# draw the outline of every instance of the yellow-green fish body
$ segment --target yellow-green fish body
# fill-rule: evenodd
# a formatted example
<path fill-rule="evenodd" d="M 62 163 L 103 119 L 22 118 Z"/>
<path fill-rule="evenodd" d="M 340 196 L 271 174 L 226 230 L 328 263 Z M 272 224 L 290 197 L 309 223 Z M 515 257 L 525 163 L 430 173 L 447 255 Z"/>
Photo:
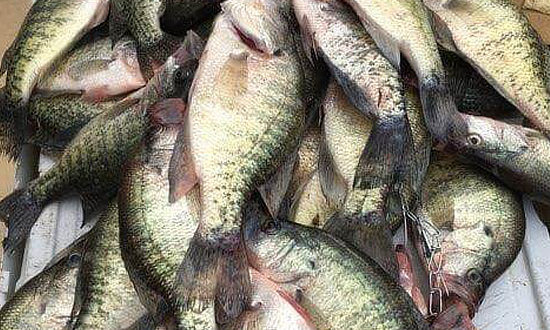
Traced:
<path fill-rule="evenodd" d="M 109 11 L 109 0 L 37 0 L 29 11 L 15 40 L 8 54 L 9 58 L 2 61 L 7 64 L 3 66 L 7 73 L 6 80 L 6 89 L 7 103 L 11 110 L 23 110 L 28 103 L 32 92 L 39 79 L 46 73 L 53 64 L 70 50 L 84 34 L 105 20 Z"/>
<path fill-rule="evenodd" d="M 523 13 L 510 1 L 492 0 L 448 0 L 443 4 L 436 0 L 424 0 L 425 5 L 433 12 L 435 30 L 442 45 L 464 58 L 509 101 L 546 135 L 550 135 L 550 81 L 545 71 L 546 64 L 544 54 L 546 47 Z"/>

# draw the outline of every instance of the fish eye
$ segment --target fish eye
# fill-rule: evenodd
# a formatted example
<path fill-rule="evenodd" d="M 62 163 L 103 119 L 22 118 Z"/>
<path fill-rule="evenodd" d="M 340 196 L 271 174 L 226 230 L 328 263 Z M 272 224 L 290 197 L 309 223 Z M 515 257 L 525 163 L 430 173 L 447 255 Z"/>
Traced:
<path fill-rule="evenodd" d="M 181 67 L 177 69 L 174 74 L 174 79 L 177 85 L 178 84 L 182 84 L 186 82 L 190 75 L 190 72 L 182 67 Z"/>
<path fill-rule="evenodd" d="M 473 146 L 477 146 L 481 144 L 482 141 L 480 136 L 476 134 L 473 134 L 467 137 L 467 139 L 468 143 Z"/>
<path fill-rule="evenodd" d="M 466 274 L 468 280 L 473 283 L 478 284 L 479 284 L 483 281 L 483 277 L 481 273 L 481 272 L 476 269 L 472 268 L 473 269 L 468 270 Z"/>
<path fill-rule="evenodd" d="M 263 225 L 262 230 L 265 233 L 269 235 L 273 235 L 274 234 L 280 229 L 280 225 L 277 221 L 273 220 L 269 220 Z"/>
<path fill-rule="evenodd" d="M 81 257 L 79 254 L 75 253 L 74 253 L 70 255 L 67 261 L 68 266 L 72 268 L 79 266 L 79 265 L 81 261 Z"/>

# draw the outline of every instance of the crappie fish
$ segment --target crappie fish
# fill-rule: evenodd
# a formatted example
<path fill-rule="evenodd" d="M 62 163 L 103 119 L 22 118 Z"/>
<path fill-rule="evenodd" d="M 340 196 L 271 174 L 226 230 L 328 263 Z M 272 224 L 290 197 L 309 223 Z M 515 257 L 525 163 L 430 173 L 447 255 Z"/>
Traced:
<path fill-rule="evenodd" d="M 490 83 L 486 80 L 469 64 L 454 53 L 443 51 L 441 53 L 447 76 L 448 84 L 450 90 L 454 98 L 457 107 L 460 112 L 475 115 L 479 115 L 497 119 L 508 118 L 514 118 L 522 116 L 513 104 L 509 102 L 496 90 L 492 87 Z"/>
<path fill-rule="evenodd" d="M 258 203 L 250 203 L 247 212 L 247 220 L 243 229 L 248 258 L 252 267 L 267 276 L 269 280 L 279 285 L 291 295 L 296 297 L 297 302 L 309 313 L 315 326 L 321 329 L 368 329 L 373 328 L 386 329 L 428 329 L 428 326 L 405 291 L 395 282 L 371 258 L 365 258 L 346 246 L 343 242 L 318 229 L 305 227 L 291 222 L 274 221 Z"/>
<path fill-rule="evenodd" d="M 487 287 L 499 277 L 514 261 L 522 246 L 525 229 L 525 219 L 521 197 L 480 169 L 472 165 L 464 165 L 449 157 L 440 156 L 430 166 L 423 189 L 418 214 L 421 223 L 428 223 L 439 231 L 439 235 L 430 235 L 427 242 L 432 246 L 442 246 L 432 257 L 434 262 L 429 269 L 440 268 L 435 284 L 452 296 L 456 296 L 468 306 L 469 313 L 458 317 L 472 317 Z"/>
<path fill-rule="evenodd" d="M 550 175 L 550 142 L 547 137 L 538 131 L 517 125 L 509 124 L 488 118 L 477 116 L 463 115 L 467 124 L 467 131 L 453 143 L 460 154 L 466 156 L 467 160 L 478 164 L 492 173 L 511 188 L 527 194 L 536 200 L 550 205 L 550 183 L 548 179 Z"/>
<path fill-rule="evenodd" d="M 2 143 L 2 152 L 14 159 L 18 158 L 23 143 L 30 143 L 41 147 L 43 151 L 62 152 L 83 127 L 98 115 L 117 105 L 118 99 L 104 102 L 91 102 L 83 100 L 79 95 L 68 95 L 48 97 L 32 97 L 27 108 L 27 127 L 30 128 L 31 134 L 25 138 L 23 135 L 24 127 L 19 127 L 6 107 L 0 107 L 0 124 L 3 128 L 0 132 Z M 4 92 L 0 89 L 0 94 Z"/>
<path fill-rule="evenodd" d="M 146 309 L 141 304 L 123 263 L 120 250 L 119 238 L 118 210 L 116 201 L 113 201 L 102 214 L 94 227 L 89 234 L 84 247 L 76 292 L 78 302 L 73 309 L 70 329 L 78 330 L 93 329 L 118 330 L 130 327 L 138 319 L 147 313 Z"/>
<path fill-rule="evenodd" d="M 137 42 L 138 46 L 138 55 L 139 65 L 147 81 L 155 74 L 153 70 L 160 66 L 165 60 L 179 48 L 181 42 L 180 38 L 167 34 L 161 29 L 160 22 L 160 18 L 166 10 L 166 4 L 168 0 L 111 0 L 110 13 L 110 31 L 111 37 L 115 42 L 122 38 L 126 32 L 130 33 Z"/>
<path fill-rule="evenodd" d="M 175 286 L 176 274 L 198 224 L 200 209 L 198 187 L 184 197 L 173 203 L 169 203 L 169 181 L 168 172 L 173 149 L 178 131 L 177 127 L 167 127 L 152 134 L 131 159 L 124 172 L 119 195 L 120 215 L 120 237 L 122 256 L 129 274 L 142 302 L 152 314 L 164 319 L 175 317 L 177 323 L 190 323 L 181 318 L 194 316 L 190 313 L 180 313 Z M 196 328 L 212 329 L 215 324 L 212 309 L 196 314 L 196 319 L 193 325 Z M 198 321 L 202 315 L 202 322 Z"/>
<path fill-rule="evenodd" d="M 137 59 L 136 45 L 130 38 L 126 37 L 114 44 L 109 37 L 90 37 L 89 41 L 74 49 L 68 54 L 45 76 L 39 81 L 36 87 L 36 92 L 43 94 L 59 94 L 74 93 L 81 94 L 84 99 L 96 101 L 130 92 L 146 85 L 146 83 L 142 76 Z"/>
<path fill-rule="evenodd" d="M 182 167 L 178 190 L 185 195 L 198 181 L 201 191 L 201 218 L 199 226 L 185 257 L 178 279 L 182 297 L 188 297 L 185 306 L 199 308 L 216 300 L 218 322 L 223 324 L 239 315 L 248 303 L 250 292 L 250 280 L 240 233 L 242 211 L 253 191 L 267 180 L 285 162 L 285 157 L 297 147 L 305 122 L 309 94 L 307 77 L 312 71 L 295 34 L 296 23 L 293 19 L 289 1 L 259 0 L 235 1 L 224 2 L 224 9 L 237 16 L 230 17 L 226 12 L 217 18 L 196 75 L 191 93 L 184 142 L 180 149 L 187 150 L 189 162 Z M 277 49 L 271 55 L 264 45 L 276 45 Z"/>
<path fill-rule="evenodd" d="M 451 51 L 455 52 L 465 59 L 510 102 L 516 106 L 519 111 L 546 135 L 550 135 L 550 80 L 545 71 L 545 48 L 540 37 L 523 14 L 511 1 L 491 0 L 449 0 L 445 1 L 433 0 L 423 0 L 427 7 L 432 11 L 435 30 L 441 45 Z"/>
<path fill-rule="evenodd" d="M 166 62 L 161 71 L 149 82 L 141 102 L 135 105 L 116 107 L 98 116 L 82 129 L 65 151 L 56 164 L 40 177 L 32 181 L 25 187 L 15 191 L 0 202 L 0 217 L 8 224 L 9 232 L 6 242 L 6 250 L 11 251 L 24 241 L 45 205 L 74 192 L 82 198 L 84 211 L 91 211 L 99 204 L 110 200 L 115 195 L 119 185 L 122 167 L 131 151 L 137 147 L 148 131 L 164 121 L 181 120 L 183 108 L 181 98 L 189 86 L 189 78 L 195 70 L 198 61 L 192 43 L 187 43 Z"/>
<path fill-rule="evenodd" d="M 453 132 L 461 124 L 458 117 L 455 104 L 446 82 L 445 71 L 439 54 L 438 47 L 431 26 L 427 10 L 420 0 L 345 0 L 358 15 L 365 28 L 375 41 L 380 50 L 396 69 L 400 68 L 401 54 L 405 57 L 417 76 L 421 98 L 427 125 L 434 138 L 439 141 L 445 142 L 447 136 Z"/>
<path fill-rule="evenodd" d="M 401 169 L 404 165 L 402 155 L 407 152 L 406 148 L 410 145 L 411 133 L 407 121 L 404 88 L 398 71 L 379 49 L 350 7 L 338 0 L 293 0 L 294 10 L 300 23 L 303 39 L 311 53 L 318 54 L 327 64 L 331 72 L 355 107 L 373 121 L 373 128 L 357 167 L 356 185 L 369 188 L 377 187 L 383 182 L 395 177 L 400 183 L 403 178 L 399 176 Z M 377 163 L 381 166 L 372 166 Z"/>
<path fill-rule="evenodd" d="M 175 316 L 177 324 L 195 329 L 212 329 L 215 325 L 213 309 L 208 308 L 199 313 L 181 312 L 174 289 L 175 275 L 198 225 L 200 211 L 199 198 L 199 187 L 195 187 L 191 192 L 174 203 L 169 203 L 169 183 L 168 170 L 173 147 L 178 130 L 172 126 L 156 133 L 142 147 L 128 166 L 125 172 L 119 197 L 122 253 L 129 273 L 144 303 L 152 313 L 165 320 Z M 285 324 L 290 329 L 308 329 L 307 322 L 297 306 L 292 305 L 292 299 L 278 293 L 276 288 L 260 275 L 251 270 L 252 285 L 252 310 L 244 312 L 235 322 L 227 326 L 227 329 L 279 329 L 276 325 Z"/>
<path fill-rule="evenodd" d="M 279 286 L 257 271 L 252 269 L 250 270 L 253 289 L 252 302 L 252 310 L 244 312 L 234 323 L 224 327 L 220 330 L 275 330 L 284 329 L 307 330 L 312 330 L 316 329 L 309 317 L 308 313 L 300 306 L 296 302 L 290 295 L 282 290 Z"/>
<path fill-rule="evenodd" d="M 104 21 L 109 13 L 109 0 L 37 0 L 33 4 L 26 17 L 18 34 L 9 51 L 4 55 L 3 64 L 0 70 L 0 75 L 7 71 L 5 92 L 7 99 L 7 104 L 13 113 L 25 110 L 32 92 L 39 79 L 47 72 L 54 63 L 68 53 L 78 40 L 90 30 Z"/>
<path fill-rule="evenodd" d="M 79 242 L 70 246 L 53 258 L 58 260 L 23 285 L 15 294 L 0 310 L 0 330 L 65 330 L 71 315 L 71 311 L 75 298 L 75 290 L 79 268 L 81 261 L 81 254 L 84 240 L 79 240 Z"/>

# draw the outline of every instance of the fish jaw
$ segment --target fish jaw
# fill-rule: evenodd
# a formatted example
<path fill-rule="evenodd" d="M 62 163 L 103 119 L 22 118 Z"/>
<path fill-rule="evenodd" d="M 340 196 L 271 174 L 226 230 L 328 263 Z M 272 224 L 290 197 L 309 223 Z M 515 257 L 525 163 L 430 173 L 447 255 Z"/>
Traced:
<path fill-rule="evenodd" d="M 466 303 L 465 303 L 456 296 L 453 296 L 448 304 L 441 314 L 439 314 L 432 324 L 432 330 L 477 330 L 471 319 L 469 308 Z"/>

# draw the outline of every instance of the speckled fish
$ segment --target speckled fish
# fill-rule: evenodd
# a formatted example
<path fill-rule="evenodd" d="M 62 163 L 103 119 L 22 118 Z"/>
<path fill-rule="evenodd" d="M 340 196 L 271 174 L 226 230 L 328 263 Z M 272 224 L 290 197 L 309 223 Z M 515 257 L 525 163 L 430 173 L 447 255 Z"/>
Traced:
<path fill-rule="evenodd" d="M 6 108 L 0 107 L 0 125 L 4 128 L 0 131 L 2 152 L 14 159 L 17 159 L 23 142 L 30 143 L 41 147 L 43 151 L 62 152 L 82 128 L 98 115 L 106 111 L 116 105 L 118 99 L 104 102 L 91 102 L 83 100 L 79 95 L 71 95 L 70 94 L 44 98 L 40 97 L 32 97 L 27 108 L 27 127 L 31 128 L 31 134 L 25 139 L 22 133 L 24 129 L 15 123 L 14 117 L 9 114 Z M 4 91 L 0 90 L 0 94 Z"/>
<path fill-rule="evenodd" d="M 186 193 L 199 181 L 201 189 L 201 215 L 200 224 L 188 250 L 179 275 L 180 288 L 189 308 L 197 308 L 216 300 L 218 322 L 222 324 L 238 316 L 248 303 L 250 292 L 250 281 L 240 233 L 242 211 L 253 191 L 267 180 L 284 163 L 286 156 L 296 148 L 304 127 L 309 95 L 307 75 L 313 75 L 297 37 L 293 32 L 297 26 L 293 18 L 289 0 L 252 0 L 242 1 L 232 0 L 226 2 L 224 8 L 237 16 L 229 17 L 226 12 L 218 17 L 198 69 L 190 96 L 190 104 L 185 141 L 190 163 L 181 168 L 180 192 Z M 266 51 L 264 45 L 277 45 L 277 50 L 272 54 Z"/>
<path fill-rule="evenodd" d="M 84 247 L 76 292 L 78 302 L 73 309 L 70 329 L 77 330 L 96 329 L 115 330 L 124 329 L 133 325 L 136 320 L 147 314 L 147 310 L 142 306 L 124 265 L 121 255 L 119 241 L 118 207 L 116 202 L 112 202 L 101 215 L 98 221 L 90 233 Z"/>
<path fill-rule="evenodd" d="M 297 195 L 301 195 L 301 191 L 310 179 L 313 174 L 317 171 L 318 166 L 319 146 L 321 133 L 316 117 L 314 122 L 309 125 L 306 130 L 295 153 L 293 153 L 290 157 L 294 156 L 292 166 L 288 171 L 290 172 L 286 192 L 282 197 L 277 213 L 272 212 L 272 215 L 287 218 Z M 266 185 L 266 190 L 270 189 L 277 192 L 280 189 L 273 189 L 271 185 Z M 264 197 L 266 204 L 269 200 Z"/>
<path fill-rule="evenodd" d="M 550 175 L 550 142 L 546 136 L 535 130 L 517 125 L 509 124 L 488 118 L 477 116 L 464 115 L 467 125 L 467 131 L 453 143 L 460 154 L 464 155 L 468 160 L 480 165 L 492 173 L 512 188 L 527 194 L 538 201 L 550 204 L 550 183 L 548 179 Z"/>
<path fill-rule="evenodd" d="M 200 313 L 178 313 L 179 308 L 174 289 L 175 275 L 198 225 L 200 209 L 198 187 L 174 203 L 169 203 L 169 182 L 168 171 L 173 148 L 178 130 L 173 127 L 158 132 L 148 140 L 128 166 L 123 178 L 122 187 L 119 197 L 120 204 L 121 242 L 122 252 L 127 268 L 144 304 L 153 312 L 165 319 L 176 316 L 176 324 L 191 326 L 195 329 L 212 329 L 214 326 L 213 309 L 207 309 Z M 293 329 L 296 324 L 301 330 L 307 323 L 297 307 L 292 305 L 292 299 L 276 292 L 276 288 L 258 274 L 252 273 L 253 290 L 251 311 L 247 311 L 226 329 L 268 329 L 264 326 L 271 326 L 269 329 L 283 329 L 272 326 L 280 324 L 290 325 L 286 329 Z"/>
<path fill-rule="evenodd" d="M 15 40 L 4 57 L 0 75 L 7 71 L 6 82 L 6 88 L 7 104 L 13 112 L 24 111 L 33 90 L 38 81 L 50 68 L 54 62 L 66 55 L 69 51 L 85 33 L 105 20 L 109 11 L 109 0 L 37 0 L 29 11 Z"/>
<path fill-rule="evenodd" d="M 305 330 L 312 330 L 316 329 L 309 317 L 308 313 L 300 306 L 296 302 L 292 296 L 285 292 L 275 283 L 271 281 L 265 276 L 253 269 L 250 269 L 253 288 L 251 311 L 246 311 L 232 324 L 222 327 L 221 330 L 278 330 L 282 329 Z"/>
<path fill-rule="evenodd" d="M 36 87 L 36 92 L 44 94 L 56 94 L 75 93 L 82 94 L 83 98 L 96 101 L 130 92 L 144 86 L 146 82 L 142 77 L 137 58 L 136 45 L 130 38 L 126 37 L 114 44 L 109 37 L 98 37 L 90 36 L 86 42 L 82 42 L 80 46 L 74 49 L 57 64 L 53 67 L 51 71 L 39 81 Z"/>
<path fill-rule="evenodd" d="M 436 140 L 445 142 L 447 135 L 451 134 L 455 126 L 459 126 L 459 121 L 455 120 L 456 113 L 456 107 L 447 86 L 444 68 L 439 54 L 437 44 L 430 23 L 428 12 L 420 0 L 344 0 L 352 7 L 359 17 L 368 33 L 372 36 L 380 50 L 396 69 L 400 68 L 401 54 L 405 57 L 415 71 L 418 81 L 422 103 L 427 124 L 432 134 Z"/>
<path fill-rule="evenodd" d="M 406 150 L 410 146 L 411 134 L 407 121 L 404 88 L 398 71 L 382 53 L 368 34 L 351 8 L 340 0 L 293 0 L 293 6 L 302 30 L 302 37 L 311 53 L 318 54 L 327 64 L 332 74 L 342 87 L 352 104 L 365 115 L 373 119 L 373 128 L 357 168 L 358 176 L 357 185 L 370 188 L 379 186 L 383 182 L 394 177 L 400 182 L 404 179 L 399 176 Z M 371 166 L 376 163 L 381 166 Z"/>
<path fill-rule="evenodd" d="M 508 118 L 514 118 L 522 116 L 513 104 L 509 102 L 496 90 L 492 87 L 490 83 L 486 80 L 471 66 L 465 61 L 458 56 L 450 52 L 442 51 L 442 58 L 447 75 L 448 85 L 459 111 L 465 113 L 476 115 L 480 115 L 497 119 Z"/>
<path fill-rule="evenodd" d="M 78 194 L 83 200 L 85 210 L 93 210 L 96 205 L 113 197 L 116 192 L 120 180 L 122 167 L 131 151 L 136 148 L 150 129 L 165 121 L 181 120 L 183 103 L 181 98 L 189 87 L 191 77 L 198 64 L 197 54 L 202 47 L 190 42 L 182 46 L 180 50 L 167 60 L 161 71 L 149 82 L 141 102 L 135 105 L 114 108 L 93 119 L 78 135 L 67 148 L 55 166 L 23 188 L 14 192 L 0 202 L 0 213 L 2 220 L 8 224 L 9 232 L 6 244 L 7 251 L 11 251 L 25 239 L 45 205 L 52 201 L 74 193 Z"/>
<path fill-rule="evenodd" d="M 161 29 L 160 22 L 160 18 L 166 10 L 166 5 L 168 0 L 111 0 L 110 13 L 110 31 L 111 37 L 114 41 L 118 41 L 126 32 L 130 33 L 137 42 L 138 46 L 138 58 L 140 63 L 140 67 L 144 75 L 147 80 L 153 76 L 154 70 L 168 58 L 179 46 L 181 42 L 179 38 L 166 33 Z"/>
<path fill-rule="evenodd" d="M 417 90 L 410 86 L 406 86 L 406 94 L 407 100 L 406 109 L 409 123 L 412 133 L 412 146 L 409 148 L 410 152 L 406 157 L 406 161 L 408 165 L 405 172 L 405 180 L 398 191 L 392 191 L 389 196 L 386 205 L 386 216 L 393 232 L 403 223 L 403 210 L 414 210 L 416 206 L 423 182 L 429 165 L 432 143 L 432 139 L 424 121 L 421 103 Z"/>
<path fill-rule="evenodd" d="M 519 111 L 546 135 L 550 135 L 550 79 L 545 72 L 545 48 L 540 37 L 523 14 L 511 1 L 491 0 L 423 0 L 427 7 L 433 12 L 434 24 L 441 45 L 464 58 L 509 101 L 517 107 Z"/>
<path fill-rule="evenodd" d="M 439 235 L 431 235 L 428 240 L 430 246 L 437 246 L 438 241 L 441 248 L 432 256 L 434 263 L 429 267 L 433 271 L 440 265 L 440 275 L 434 284 L 450 292 L 450 297 L 456 296 L 469 307 L 466 315 L 458 314 L 458 318 L 463 317 L 472 317 L 487 287 L 499 277 L 514 261 L 523 243 L 525 227 L 525 219 L 521 197 L 497 181 L 491 175 L 472 165 L 462 165 L 452 158 L 439 156 L 430 166 L 422 192 L 420 209 L 418 215 L 422 222 L 429 223 L 440 231 Z M 450 321 L 444 317 L 445 322 Z"/>
<path fill-rule="evenodd" d="M 336 83 L 332 82 L 329 86 L 323 106 L 323 138 L 320 154 L 319 173 L 323 192 L 329 201 L 329 205 L 335 205 L 340 211 L 327 221 L 324 227 L 330 233 L 352 245 L 379 263 L 384 269 L 397 278 L 397 262 L 393 250 L 392 237 L 389 224 L 386 220 L 384 210 L 388 194 L 391 190 L 392 180 L 387 178 L 378 185 L 373 187 L 361 187 L 355 185 L 357 176 L 361 174 L 358 169 L 362 152 L 371 132 L 373 125 L 358 109 L 353 106 L 343 91 Z"/>
<path fill-rule="evenodd" d="M 298 303 L 308 312 L 318 329 L 419 329 L 428 329 L 428 326 L 407 293 L 372 260 L 364 257 L 349 248 L 341 241 L 318 229 L 306 227 L 290 222 L 273 221 L 258 204 L 251 203 L 247 212 L 247 220 L 243 229 L 248 258 L 252 267 L 280 286 L 288 293 L 295 297 Z"/>
<path fill-rule="evenodd" d="M 5 330 L 65 330 L 71 314 L 71 310 L 75 297 L 75 290 L 84 240 L 79 241 L 61 252 L 54 258 L 59 260 L 25 283 L 15 294 L 0 310 L 0 329 Z"/>
<path fill-rule="evenodd" d="M 212 308 L 200 313 L 181 313 L 177 293 L 174 289 L 177 271 L 181 263 L 198 224 L 200 209 L 198 187 L 174 203 L 169 203 L 169 181 L 168 172 L 173 149 L 178 131 L 177 127 L 165 127 L 148 138 L 128 164 L 124 172 L 119 195 L 121 252 L 127 269 L 142 302 L 152 314 L 165 319 L 176 317 L 176 323 L 189 324 L 191 320 L 182 318 L 196 317 L 193 324 L 195 328 L 212 329 L 215 323 Z"/>

